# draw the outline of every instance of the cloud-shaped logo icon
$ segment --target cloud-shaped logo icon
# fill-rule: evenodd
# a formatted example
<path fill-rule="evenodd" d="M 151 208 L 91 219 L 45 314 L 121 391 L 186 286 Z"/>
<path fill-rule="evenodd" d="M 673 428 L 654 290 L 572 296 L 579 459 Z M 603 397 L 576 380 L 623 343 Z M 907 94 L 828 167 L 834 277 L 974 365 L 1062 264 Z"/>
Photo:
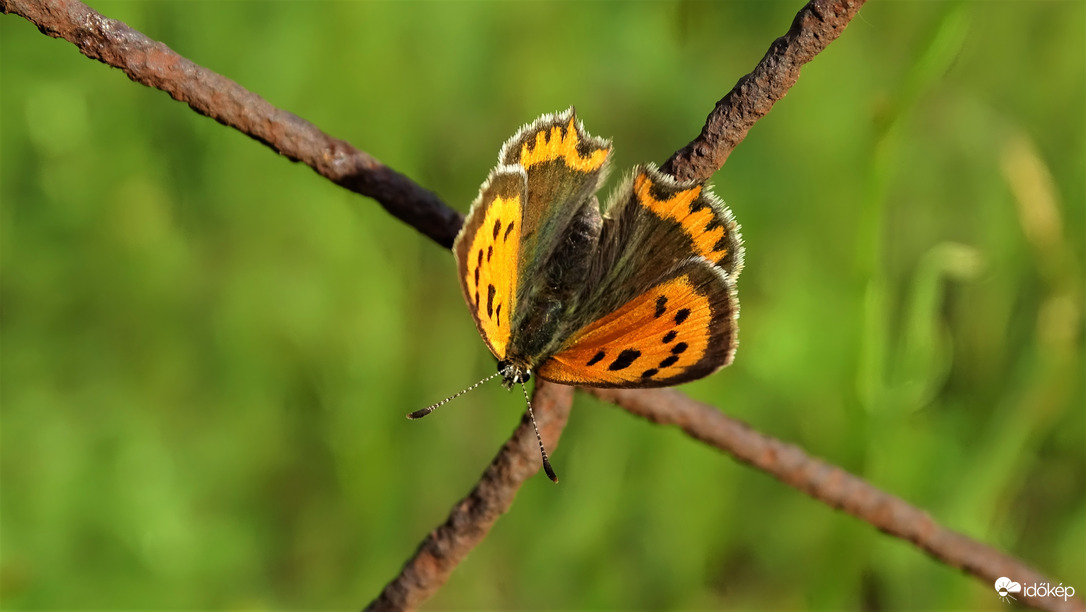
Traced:
<path fill-rule="evenodd" d="M 1011 593 L 1020 593 L 1022 589 L 1021 584 L 1006 577 L 1001 577 L 994 582 L 994 587 L 1002 601 L 1008 601 L 1008 599 L 1016 599 Z"/>

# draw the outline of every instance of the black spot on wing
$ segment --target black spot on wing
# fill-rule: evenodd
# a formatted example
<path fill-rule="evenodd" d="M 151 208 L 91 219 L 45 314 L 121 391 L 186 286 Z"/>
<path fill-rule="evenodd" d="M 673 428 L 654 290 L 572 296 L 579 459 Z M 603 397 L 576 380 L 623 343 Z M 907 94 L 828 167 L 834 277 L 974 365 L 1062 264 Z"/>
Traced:
<path fill-rule="evenodd" d="M 656 302 L 656 307 L 654 317 L 658 318 L 662 316 L 666 311 L 666 306 L 668 299 L 666 296 L 660 295 Z"/>
<path fill-rule="evenodd" d="M 688 344 L 684 342 L 680 342 L 674 346 L 671 350 L 672 353 L 676 355 L 683 353 L 688 348 Z"/>
<path fill-rule="evenodd" d="M 481 247 L 478 253 L 477 262 L 477 266 L 481 266 L 483 258 L 483 253 Z"/>
<path fill-rule="evenodd" d="M 664 336 L 662 340 L 665 344 L 673 341 L 677 337 L 677 333 L 675 330 L 671 330 Z"/>
<path fill-rule="evenodd" d="M 493 239 L 496 240 L 501 228 L 501 223 L 500 219 L 495 221 L 493 228 Z"/>
<path fill-rule="evenodd" d="M 713 251 L 726 251 L 729 246 L 729 240 L 730 236 L 726 229 L 724 235 L 714 244 Z"/>
<path fill-rule="evenodd" d="M 478 288 L 480 280 L 480 275 L 481 267 L 477 266 L 474 273 L 474 284 L 476 291 L 476 295 L 478 292 Z"/>
<path fill-rule="evenodd" d="M 608 367 L 609 370 L 614 371 L 622 370 L 630 366 L 636 359 L 640 357 L 641 352 L 633 349 L 625 349 L 618 356 Z"/>
<path fill-rule="evenodd" d="M 503 236 L 503 241 L 507 241 L 511 232 L 514 228 L 515 222 L 509 222 L 511 223 L 507 226 Z"/>
<path fill-rule="evenodd" d="M 590 359 L 586 364 L 586 365 L 590 366 L 594 365 L 600 361 L 605 357 L 605 352 L 601 350 Z"/>
<path fill-rule="evenodd" d="M 668 201 L 676 192 L 665 184 L 656 182 L 646 175 L 646 176 L 650 181 L 649 191 L 652 198 L 659 201 Z"/>
<path fill-rule="evenodd" d="M 680 324 L 684 322 L 689 316 L 691 311 L 685 308 L 679 310 L 676 314 L 674 319 L 676 324 Z"/>
<path fill-rule="evenodd" d="M 488 317 L 493 317 L 493 304 L 494 298 L 496 294 L 496 289 L 493 284 L 488 284 L 488 290 L 487 311 Z"/>
<path fill-rule="evenodd" d="M 495 312 L 495 322 L 499 324 L 500 324 L 500 318 L 501 304 L 500 304 L 496 307 Z"/>
<path fill-rule="evenodd" d="M 704 231 L 707 233 L 714 231 L 718 227 L 723 227 L 723 224 L 719 216 L 715 215 L 706 223 Z M 725 231 L 725 237 L 727 234 L 726 229 Z"/>
<path fill-rule="evenodd" d="M 487 254 L 486 259 L 488 263 L 489 261 L 490 263 L 493 252 L 493 245 L 489 245 L 487 248 Z"/>
<path fill-rule="evenodd" d="M 663 368 L 669 367 L 678 361 L 679 357 L 675 355 L 671 355 L 661 361 L 658 365 L 658 367 Z"/>
<path fill-rule="evenodd" d="M 644 371 L 641 375 L 642 378 L 650 378 L 654 376 L 658 373 L 658 370 L 654 368 Z"/>
<path fill-rule="evenodd" d="M 602 148 L 583 138 L 578 141 L 576 148 L 578 153 L 582 157 L 586 157 L 590 155 L 595 151 Z"/>

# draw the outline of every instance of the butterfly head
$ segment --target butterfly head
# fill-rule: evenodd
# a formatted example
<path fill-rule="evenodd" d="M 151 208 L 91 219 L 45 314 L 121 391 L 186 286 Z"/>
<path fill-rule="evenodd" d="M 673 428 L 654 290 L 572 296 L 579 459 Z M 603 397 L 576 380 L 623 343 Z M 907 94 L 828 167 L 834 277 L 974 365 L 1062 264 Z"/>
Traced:
<path fill-rule="evenodd" d="M 514 384 L 522 384 L 528 382 L 531 377 L 531 369 L 526 365 L 520 364 L 510 360 L 503 360 L 498 363 L 498 373 L 502 378 L 502 384 L 507 389 L 511 389 Z"/>

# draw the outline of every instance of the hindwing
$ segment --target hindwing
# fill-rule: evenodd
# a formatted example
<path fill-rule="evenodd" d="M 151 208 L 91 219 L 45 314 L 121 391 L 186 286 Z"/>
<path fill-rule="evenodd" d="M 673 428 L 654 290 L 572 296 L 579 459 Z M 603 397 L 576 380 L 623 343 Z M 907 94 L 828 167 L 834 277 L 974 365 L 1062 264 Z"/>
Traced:
<path fill-rule="evenodd" d="M 649 165 L 637 169 L 617 192 L 608 208 L 598 245 L 577 311 L 569 317 L 575 321 L 574 329 L 536 370 L 541 377 L 561 383 L 606 387 L 665 387 L 698 378 L 731 363 L 737 344 L 738 301 L 734 284 L 743 264 L 743 249 L 738 226 L 728 208 L 701 183 L 678 182 Z"/>

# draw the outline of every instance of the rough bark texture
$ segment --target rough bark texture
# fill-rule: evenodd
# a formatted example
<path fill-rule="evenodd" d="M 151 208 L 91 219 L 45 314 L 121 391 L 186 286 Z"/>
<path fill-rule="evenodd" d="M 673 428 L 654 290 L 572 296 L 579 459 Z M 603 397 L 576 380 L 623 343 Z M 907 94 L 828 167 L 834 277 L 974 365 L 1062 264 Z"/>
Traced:
<path fill-rule="evenodd" d="M 1060 583 L 1046 577 L 1019 560 L 940 525 L 924 511 L 831 464 L 810 456 L 798 447 L 761 434 L 742 422 L 727 416 L 715 407 L 695 401 L 673 389 L 637 390 L 591 389 L 590 393 L 654 423 L 677 426 L 690 437 L 713 446 L 830 506 L 863 520 L 883 532 L 910 542 L 945 564 L 958 568 L 983 580 L 991 587 L 999 577 L 1008 576 L 1021 583 Z M 1056 597 L 1031 598 L 1022 593 L 1016 596 L 1020 602 L 1045 610 L 1082 610 L 1081 599 L 1064 601 Z"/>
<path fill-rule="evenodd" d="M 463 220 L 460 214 L 446 205 L 434 194 L 345 141 L 329 136 L 307 121 L 278 108 L 229 79 L 194 63 L 121 22 L 103 16 L 77 0 L 0 0 L 0 12 L 19 14 L 32 22 L 45 34 L 72 42 L 86 56 L 122 70 L 131 80 L 166 92 L 199 113 L 250 136 L 292 160 L 304 163 L 338 185 L 376 200 L 389 212 L 446 248 L 450 248 Z"/>
<path fill-rule="evenodd" d="M 470 551 L 483 540 L 497 519 L 509 509 L 520 486 L 543 466 L 533 427 L 525 414 L 511 438 L 505 443 L 470 494 L 453 507 L 446 522 L 428 535 L 398 575 L 366 609 L 371 610 L 393 610 L 414 609 L 428 599 L 445 583 L 452 572 Z M 573 388 L 538 380 L 533 396 L 532 404 L 544 443 L 548 450 L 554 449 L 568 418 L 573 396 Z"/>
<path fill-rule="evenodd" d="M 837 38 L 867 0 L 811 0 L 796 16 L 788 32 L 774 41 L 765 55 L 752 72 L 742 77 L 728 94 L 721 99 L 708 117 L 700 135 L 666 161 L 661 169 L 682 180 L 706 180 L 721 168 L 735 147 L 745 138 L 751 127 L 773 107 L 797 81 L 802 67 Z"/>

